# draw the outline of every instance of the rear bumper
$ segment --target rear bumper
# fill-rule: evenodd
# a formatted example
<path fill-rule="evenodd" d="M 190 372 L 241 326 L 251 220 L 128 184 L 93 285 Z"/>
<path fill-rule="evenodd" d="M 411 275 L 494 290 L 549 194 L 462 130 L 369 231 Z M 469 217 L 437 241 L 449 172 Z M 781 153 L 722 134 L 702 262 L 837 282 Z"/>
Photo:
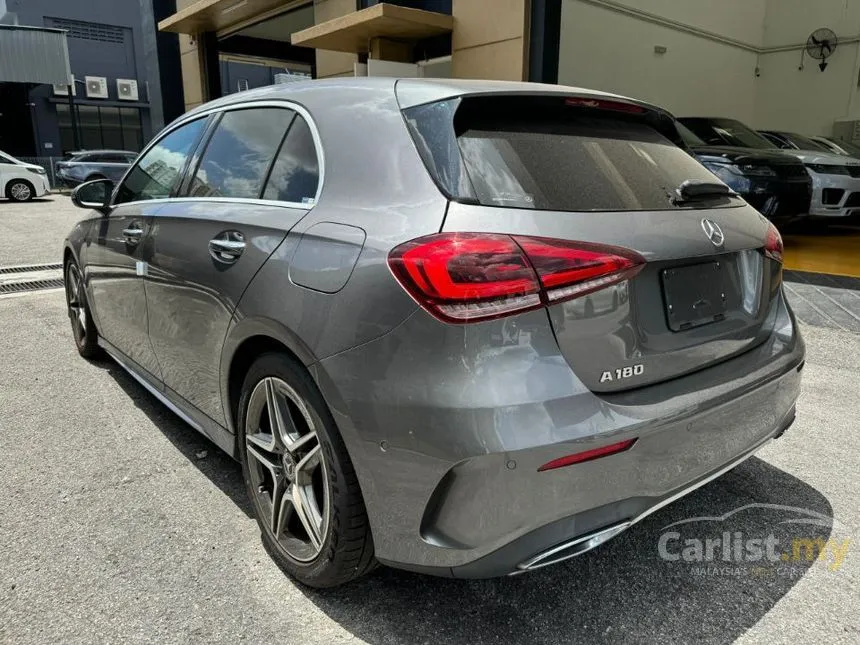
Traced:
<path fill-rule="evenodd" d="M 635 497 L 583 512 L 544 526 L 475 562 L 452 569 L 452 576 L 464 578 L 480 578 L 501 575 L 505 572 L 509 575 L 517 575 L 555 564 L 590 551 L 630 528 L 650 515 L 716 479 L 750 458 L 769 442 L 783 434 L 794 421 L 795 411 L 793 406 L 773 432 L 738 456 L 708 473 L 660 497 Z"/>
<path fill-rule="evenodd" d="M 623 528 L 722 472 L 783 431 L 792 420 L 805 348 L 783 299 L 778 300 L 772 336 L 756 348 L 713 367 L 654 386 L 599 397 L 584 387 L 567 365 L 541 311 L 471 326 L 446 326 L 440 339 L 438 324 L 420 310 L 398 328 L 379 339 L 316 364 L 315 375 L 349 447 L 367 505 L 378 559 L 392 566 L 444 576 L 487 577 L 514 573 L 577 553 L 587 541 L 569 544 L 607 529 Z M 638 440 L 629 451 L 552 471 L 538 472 L 539 466 L 555 458 L 631 438 Z M 559 547 L 563 548 L 544 560 L 540 556 Z M 359 372 L 370 378 L 350 378 Z"/>

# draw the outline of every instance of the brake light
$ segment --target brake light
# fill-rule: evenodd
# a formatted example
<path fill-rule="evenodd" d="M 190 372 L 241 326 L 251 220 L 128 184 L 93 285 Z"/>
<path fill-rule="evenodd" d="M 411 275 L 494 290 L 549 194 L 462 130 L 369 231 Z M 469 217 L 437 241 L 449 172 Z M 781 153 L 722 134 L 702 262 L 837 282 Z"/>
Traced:
<path fill-rule="evenodd" d="M 565 103 L 570 106 L 591 108 L 609 110 L 628 113 L 639 114 L 645 113 L 646 109 L 638 105 L 619 101 L 603 99 L 594 99 L 578 97 L 574 97 L 565 99 Z"/>
<path fill-rule="evenodd" d="M 765 256 L 781 263 L 783 262 L 784 245 L 781 235 L 773 224 L 770 224 L 766 236 L 764 250 Z"/>
<path fill-rule="evenodd" d="M 539 467 L 537 472 L 541 472 L 588 461 L 618 453 L 628 450 L 633 446 L 637 439 L 635 438 L 565 456 L 551 461 Z"/>
<path fill-rule="evenodd" d="M 642 268 L 645 259 L 630 250 L 596 244 L 534 237 L 473 233 L 441 233 L 420 238 L 398 246 L 389 254 L 389 266 L 401 285 L 429 312 L 447 322 L 471 322 L 495 318 L 578 297 L 632 277 Z"/>

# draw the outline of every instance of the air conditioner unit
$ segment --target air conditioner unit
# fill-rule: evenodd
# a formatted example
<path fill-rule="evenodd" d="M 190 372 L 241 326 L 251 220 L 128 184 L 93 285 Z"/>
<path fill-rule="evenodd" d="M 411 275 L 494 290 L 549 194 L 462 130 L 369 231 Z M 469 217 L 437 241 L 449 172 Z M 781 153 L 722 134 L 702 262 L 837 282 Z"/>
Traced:
<path fill-rule="evenodd" d="M 87 98 L 97 98 L 108 99 L 108 92 L 107 79 L 104 77 L 99 77 L 85 76 L 86 90 L 86 94 Z"/>
<path fill-rule="evenodd" d="M 68 84 L 53 84 L 53 94 L 56 96 L 68 96 Z M 72 74 L 71 79 L 72 95 L 76 97 L 76 90 L 74 77 Z"/>
<path fill-rule="evenodd" d="M 240 92 L 247 91 L 249 88 L 249 83 L 248 79 L 238 79 L 237 84 L 237 91 Z"/>
<path fill-rule="evenodd" d="M 118 99 L 122 100 L 135 101 L 139 100 L 138 84 L 136 80 L 130 79 L 117 79 L 117 91 Z"/>

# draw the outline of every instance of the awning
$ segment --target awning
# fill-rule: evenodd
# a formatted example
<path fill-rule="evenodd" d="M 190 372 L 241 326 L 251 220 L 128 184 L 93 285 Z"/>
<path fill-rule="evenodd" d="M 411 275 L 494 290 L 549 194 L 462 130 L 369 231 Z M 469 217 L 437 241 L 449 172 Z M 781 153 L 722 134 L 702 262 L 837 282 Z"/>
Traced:
<path fill-rule="evenodd" d="M 67 85 L 71 83 L 71 75 L 66 35 L 65 30 L 11 25 L 0 25 L 0 82 Z"/>
<path fill-rule="evenodd" d="M 295 0 L 291 2 L 283 0 L 199 0 L 158 23 L 159 30 L 187 34 L 194 34 L 208 31 L 217 32 L 244 23 L 246 24 L 255 19 L 263 19 L 277 13 L 308 4 L 308 0 Z"/>
<path fill-rule="evenodd" d="M 400 41 L 417 40 L 452 32 L 454 18 L 450 15 L 404 7 L 386 3 L 379 3 L 371 7 L 336 18 L 292 34 L 291 41 L 293 45 L 322 49 L 354 53 L 368 53 L 371 39 L 382 38 Z"/>

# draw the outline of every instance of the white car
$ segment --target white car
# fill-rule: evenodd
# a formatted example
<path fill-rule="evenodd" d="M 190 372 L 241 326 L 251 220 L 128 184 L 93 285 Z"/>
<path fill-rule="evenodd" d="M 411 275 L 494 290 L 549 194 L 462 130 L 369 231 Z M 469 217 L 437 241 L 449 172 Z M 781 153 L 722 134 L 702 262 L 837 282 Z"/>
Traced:
<path fill-rule="evenodd" d="M 860 159 L 860 147 L 855 143 L 831 137 L 817 136 L 811 136 L 812 140 L 824 146 L 834 153 L 844 156 L 852 157 Z"/>
<path fill-rule="evenodd" d="M 810 209 L 810 216 L 831 218 L 852 216 L 860 213 L 860 160 L 831 152 L 822 144 L 795 133 L 780 131 L 758 131 L 762 136 L 785 152 L 798 157 L 804 164 L 813 180 L 813 194 Z"/>
<path fill-rule="evenodd" d="M 50 186 L 45 169 L 38 165 L 26 163 L 0 151 L 0 195 L 15 201 L 24 202 L 34 198 L 43 196 L 50 191 Z"/>

